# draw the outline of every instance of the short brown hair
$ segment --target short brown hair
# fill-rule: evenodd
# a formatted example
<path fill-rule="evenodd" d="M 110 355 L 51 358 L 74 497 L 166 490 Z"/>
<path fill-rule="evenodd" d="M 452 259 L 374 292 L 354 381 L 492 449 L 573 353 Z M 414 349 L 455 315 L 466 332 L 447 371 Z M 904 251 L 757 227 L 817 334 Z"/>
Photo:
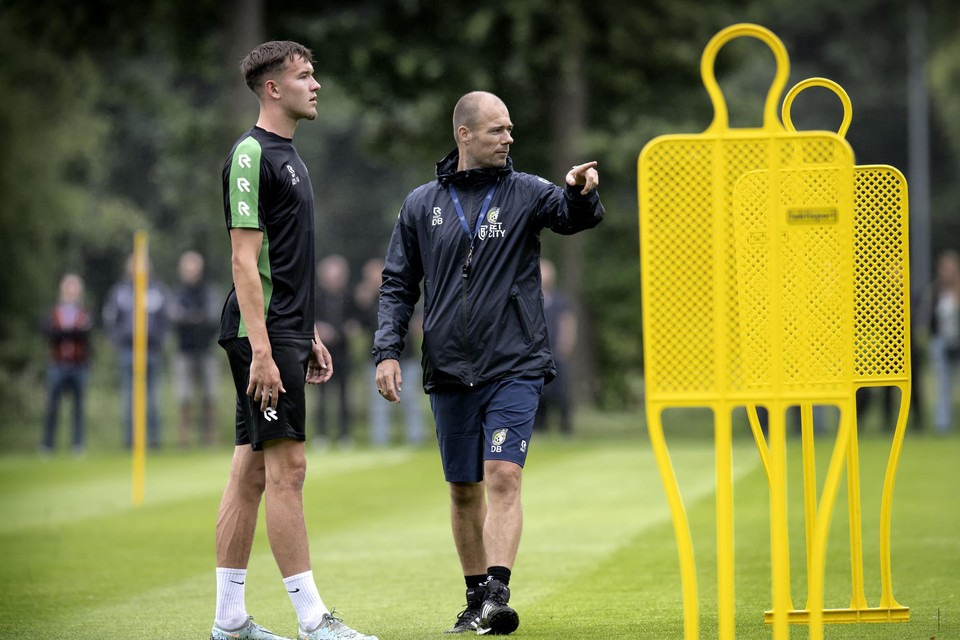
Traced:
<path fill-rule="evenodd" d="M 297 58 L 301 58 L 312 64 L 314 60 L 312 52 L 301 44 L 291 41 L 271 41 L 259 45 L 242 60 L 240 67 L 247 85 L 251 90 L 259 96 L 263 83 L 267 77 L 281 71 L 288 60 L 292 61 Z"/>

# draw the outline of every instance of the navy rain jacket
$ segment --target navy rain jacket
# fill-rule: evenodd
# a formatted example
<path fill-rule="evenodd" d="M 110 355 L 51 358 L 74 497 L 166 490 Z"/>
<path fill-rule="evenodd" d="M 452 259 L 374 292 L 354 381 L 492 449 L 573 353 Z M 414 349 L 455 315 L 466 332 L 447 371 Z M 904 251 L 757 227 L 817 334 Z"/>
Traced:
<path fill-rule="evenodd" d="M 540 231 L 545 228 L 567 236 L 596 226 L 603 218 L 604 210 L 596 190 L 583 197 L 580 186 L 559 187 L 542 178 L 513 170 L 510 158 L 502 169 L 478 169 L 457 172 L 458 152 L 454 151 L 437 164 L 437 179 L 414 190 L 405 199 L 393 231 L 385 260 L 373 354 L 377 363 L 385 359 L 399 359 L 405 334 L 423 283 L 424 301 L 423 384 L 428 393 L 439 386 L 472 386 L 510 377 L 543 377 L 549 382 L 556 374 L 547 335 L 540 279 Z M 472 235 L 477 229 L 477 216 L 491 187 L 497 187 L 471 247 L 471 241 L 460 220 L 449 187 L 455 188 Z"/>

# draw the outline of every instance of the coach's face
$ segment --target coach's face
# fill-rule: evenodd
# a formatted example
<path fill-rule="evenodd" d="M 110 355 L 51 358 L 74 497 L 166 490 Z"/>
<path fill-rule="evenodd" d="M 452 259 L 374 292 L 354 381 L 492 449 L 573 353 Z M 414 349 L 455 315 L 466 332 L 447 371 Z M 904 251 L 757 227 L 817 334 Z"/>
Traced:
<path fill-rule="evenodd" d="M 282 102 L 287 113 L 295 119 L 305 119 L 312 120 L 317 117 L 317 93 L 322 86 L 313 78 L 314 69 L 312 64 L 300 56 L 292 60 L 288 60 L 285 65 L 283 74 L 278 85 Z"/>
<path fill-rule="evenodd" d="M 492 95 L 481 100 L 478 110 L 476 121 L 472 126 L 461 126 L 458 135 L 462 144 L 462 153 L 465 169 L 478 168 L 501 168 L 506 165 L 510 147 L 513 142 L 512 134 L 513 124 L 510 119 L 509 113 L 504 103 Z"/>

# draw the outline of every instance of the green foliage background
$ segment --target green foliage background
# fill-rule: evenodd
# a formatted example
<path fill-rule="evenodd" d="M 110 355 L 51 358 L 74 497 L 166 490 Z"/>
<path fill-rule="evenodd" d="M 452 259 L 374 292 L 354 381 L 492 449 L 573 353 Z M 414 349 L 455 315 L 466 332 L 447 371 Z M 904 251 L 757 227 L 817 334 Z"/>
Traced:
<path fill-rule="evenodd" d="M 699 57 L 711 34 L 741 20 L 765 24 L 785 41 L 792 61 L 791 83 L 812 75 L 830 76 L 846 88 L 855 105 L 849 137 L 860 163 L 888 163 L 907 171 L 905 3 L 889 0 L 759 0 L 704 3 L 691 0 L 653 0 L 644 3 L 525 0 L 471 6 L 415 0 L 312 3 L 251 0 L 225 4 L 207 0 L 133 3 L 8 0 L 0 5 L 0 131 L 5 145 L 0 197 L 0 386 L 32 394 L 42 378 L 44 349 L 35 327 L 64 270 L 75 270 L 87 277 L 90 305 L 97 309 L 131 247 L 134 230 L 148 229 L 157 277 L 172 282 L 177 254 L 194 247 L 206 254 L 212 276 L 228 289 L 228 248 L 222 222 L 220 168 L 232 141 L 255 121 L 256 101 L 242 84 L 236 63 L 254 45 L 265 39 L 298 39 L 316 51 L 322 117 L 299 128 L 297 143 L 317 191 L 319 250 L 346 254 L 356 274 L 365 258 L 382 253 L 398 208 L 406 192 L 432 176 L 433 164 L 452 147 L 449 116 L 455 98 L 472 88 L 490 89 L 505 98 L 516 125 L 516 167 L 558 181 L 570 160 L 599 159 L 607 221 L 569 246 L 545 236 L 544 253 L 560 262 L 561 280 L 573 289 L 583 318 L 586 371 L 580 392 L 605 407 L 640 406 L 642 367 L 635 159 L 643 145 L 661 133 L 703 131 L 712 116 L 699 76 Z M 931 106 L 934 250 L 960 243 L 960 223 L 954 213 L 960 150 L 960 11 L 948 0 L 918 0 L 926 10 Z M 772 73 L 772 57 L 757 43 L 735 42 L 718 58 L 718 72 L 735 126 L 755 126 Z M 805 105 L 797 126 L 828 129 L 840 120 L 836 103 L 814 100 Z M 14 412 L 30 419 L 34 404 L 15 399 Z M 576 121 L 563 119 L 572 105 Z"/>

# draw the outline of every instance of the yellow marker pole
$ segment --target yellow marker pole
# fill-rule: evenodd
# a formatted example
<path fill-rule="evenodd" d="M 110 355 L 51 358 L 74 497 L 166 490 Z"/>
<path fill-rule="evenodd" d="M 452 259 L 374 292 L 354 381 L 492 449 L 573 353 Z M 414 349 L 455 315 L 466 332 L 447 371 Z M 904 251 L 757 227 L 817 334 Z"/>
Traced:
<path fill-rule="evenodd" d="M 852 395 L 839 403 L 841 413 L 836 442 L 828 468 L 817 512 L 812 549 L 814 559 L 808 587 L 808 606 L 809 614 L 808 627 L 810 640 L 823 640 L 825 562 L 830 522 L 840 482 L 848 457 L 848 452 L 851 442 L 850 432 L 855 422 L 855 396 Z"/>
<path fill-rule="evenodd" d="M 679 557 L 681 576 L 681 585 L 684 615 L 684 640 L 696 640 L 700 639 L 699 628 L 699 611 L 694 550 L 691 533 L 677 479 L 666 444 L 662 421 L 662 407 L 650 402 L 648 397 L 647 409 L 648 430 L 652 448 L 665 490 L 673 522 Z"/>
<path fill-rule="evenodd" d="M 790 563 L 789 556 L 787 495 L 785 406 L 781 402 L 771 403 L 771 410 L 769 416 L 769 439 L 771 470 L 770 477 L 771 564 L 772 580 L 773 640 L 786 640 L 790 637 L 788 613 L 792 607 L 789 572 Z"/>
<path fill-rule="evenodd" d="M 909 621 L 909 609 L 896 601 L 893 594 L 891 560 L 891 525 L 892 497 L 898 464 L 901 453 L 910 406 L 911 385 L 907 383 L 900 385 L 901 397 L 900 409 L 884 481 L 881 502 L 880 535 L 880 567 L 881 587 L 880 610 L 887 612 L 890 620 Z M 910 354 L 909 341 L 905 347 L 905 352 L 908 358 Z"/>
<path fill-rule="evenodd" d="M 733 640 L 735 635 L 734 514 L 732 455 L 732 430 L 731 407 L 721 406 L 720 410 L 715 412 L 714 428 L 715 432 L 716 477 L 717 559 L 718 591 L 718 639 L 723 640 Z"/>
<path fill-rule="evenodd" d="M 800 403 L 803 492 L 806 552 L 806 565 L 808 580 L 808 594 L 806 610 L 810 611 L 812 606 L 809 593 L 809 587 L 815 566 L 815 558 L 814 539 L 815 535 L 818 493 L 818 486 L 816 470 L 814 423 L 813 404 L 809 402 Z"/>
<path fill-rule="evenodd" d="M 132 483 L 133 503 L 138 506 L 144 502 L 145 469 L 146 455 L 145 449 L 146 387 L 147 307 L 148 263 L 148 239 L 146 231 L 138 231 L 134 237 L 134 322 L 133 345 L 133 389 L 132 418 L 133 422 L 132 455 Z"/>
<path fill-rule="evenodd" d="M 854 410 L 853 417 L 853 426 L 850 430 L 850 441 L 847 454 L 847 482 L 849 525 L 851 569 L 851 600 L 848 608 L 858 611 L 862 611 L 868 608 L 864 586 L 862 516 L 861 493 L 859 459 L 859 446 L 857 428 L 857 417 Z"/>

